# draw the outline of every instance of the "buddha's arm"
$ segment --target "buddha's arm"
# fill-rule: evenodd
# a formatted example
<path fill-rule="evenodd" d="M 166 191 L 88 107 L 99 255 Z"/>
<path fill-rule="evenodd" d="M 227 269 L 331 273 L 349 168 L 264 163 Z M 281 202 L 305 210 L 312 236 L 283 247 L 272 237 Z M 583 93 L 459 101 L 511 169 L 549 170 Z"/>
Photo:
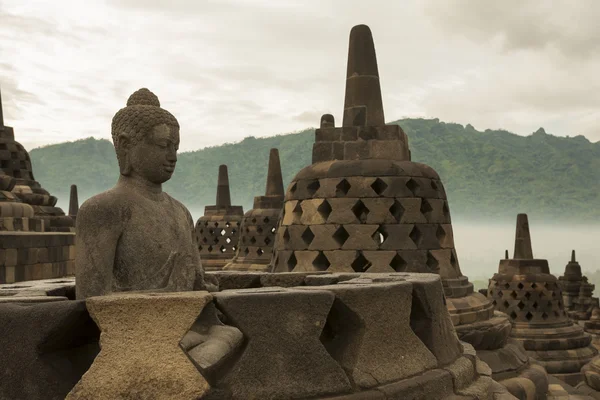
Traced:
<path fill-rule="evenodd" d="M 82 205 L 78 213 L 76 221 L 76 294 L 78 299 L 109 294 L 112 290 L 114 261 L 118 241 L 122 231 L 123 221 L 121 217 L 119 207 L 113 203 L 92 198 Z"/>
<path fill-rule="evenodd" d="M 191 215 L 187 209 L 186 210 L 188 226 L 190 230 L 192 243 L 195 250 L 192 256 L 195 267 L 196 273 L 196 277 L 194 285 L 194 290 L 205 290 L 206 288 L 204 277 L 204 270 L 201 261 L 197 243 L 197 236 L 193 219 Z"/>

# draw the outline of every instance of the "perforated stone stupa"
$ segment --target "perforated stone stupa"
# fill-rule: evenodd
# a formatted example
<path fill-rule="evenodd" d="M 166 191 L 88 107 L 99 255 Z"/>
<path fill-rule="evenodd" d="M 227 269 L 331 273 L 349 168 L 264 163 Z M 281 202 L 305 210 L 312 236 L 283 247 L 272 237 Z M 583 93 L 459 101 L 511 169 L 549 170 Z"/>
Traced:
<path fill-rule="evenodd" d="M 483 294 L 474 292 L 472 284 L 461 273 L 455 249 L 449 208 L 444 187 L 437 173 L 427 165 L 411 161 L 407 136 L 399 125 L 385 125 L 378 69 L 372 35 L 368 26 L 360 25 L 353 28 L 350 34 L 344 112 L 342 127 L 335 127 L 333 115 L 327 114 L 322 117 L 313 148 L 313 164 L 301 170 L 292 181 L 287 190 L 281 222 L 277 232 L 273 268 L 275 273 L 320 271 L 352 273 L 356 272 L 379 273 L 407 272 L 434 273 L 441 275 L 450 315 L 460 338 L 474 346 L 477 351 L 488 351 L 493 372 L 502 380 L 512 379 L 531 367 L 523 349 L 507 342 L 511 326 L 505 315 L 494 313 L 493 305 Z M 547 391 L 546 373 L 540 368 L 528 382 L 539 394 Z M 524 388 L 514 384 L 510 389 L 520 393 Z"/>
<path fill-rule="evenodd" d="M 271 261 L 276 230 L 283 205 L 284 191 L 279 154 L 277 149 L 271 149 L 269 161 L 265 196 L 255 196 L 253 209 L 244 214 L 238 246 L 235 257 L 224 269 L 229 270 L 246 270 L 267 271 Z"/>
<path fill-rule="evenodd" d="M 591 316 L 593 308 L 598 306 L 598 298 L 593 297 L 593 293 L 595 285 L 588 283 L 588 279 L 582 273 L 581 267 L 576 260 L 575 250 L 572 250 L 571 258 L 570 262 L 566 265 L 564 275 L 559 277 L 558 283 L 561 288 L 564 306 L 569 317 L 574 320 L 589 320 Z"/>
<path fill-rule="evenodd" d="M 514 258 L 500 261 L 499 270 L 490 281 L 488 295 L 497 309 L 509 315 L 512 325 L 511 337 L 522 343 L 529 355 L 539 361 L 549 373 L 573 386 L 577 385 L 582 379 L 581 368 L 597 355 L 597 350 L 590 345 L 591 337 L 583 331 L 582 327 L 574 323 L 568 318 L 563 302 L 563 297 L 557 278 L 550 273 L 547 260 L 534 258 L 532 250 L 527 214 L 518 214 L 517 219 Z"/>
<path fill-rule="evenodd" d="M 195 228 L 198 242 L 198 246 L 203 266 L 206 271 L 217 270 L 221 270 L 226 264 L 230 262 L 235 255 L 240 235 L 240 226 L 244 215 L 242 206 L 232 206 L 231 201 L 227 165 L 220 165 L 219 170 L 216 203 L 214 206 L 206 206 L 204 216 L 200 217 L 197 222 Z"/>
<path fill-rule="evenodd" d="M 29 280 L 63 277 L 74 273 L 74 235 L 73 220 L 64 214 L 61 209 L 55 206 L 57 198 L 48 194 L 33 177 L 31 162 L 29 155 L 22 145 L 15 141 L 13 128 L 4 125 L 1 101 L 0 97 L 0 283 L 11 283 Z"/>

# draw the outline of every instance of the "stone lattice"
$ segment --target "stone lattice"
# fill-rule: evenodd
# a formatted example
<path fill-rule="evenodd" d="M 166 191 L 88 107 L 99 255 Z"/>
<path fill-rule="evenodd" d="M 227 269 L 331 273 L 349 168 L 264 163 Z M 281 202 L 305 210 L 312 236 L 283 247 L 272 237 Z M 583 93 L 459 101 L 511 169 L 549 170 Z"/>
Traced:
<path fill-rule="evenodd" d="M 253 209 L 247 212 L 244 216 L 241 227 L 241 232 L 235 257 L 224 269 L 229 270 L 252 270 L 265 271 L 269 269 L 272 256 L 276 230 L 283 205 L 284 191 L 278 149 L 271 149 L 270 154 L 265 195 L 255 197 Z"/>
<path fill-rule="evenodd" d="M 242 220 L 244 215 L 242 206 L 232 206 L 231 202 L 227 166 L 222 164 L 219 169 L 216 205 L 212 206 L 206 206 L 204 216 L 200 217 L 197 222 L 195 227 L 200 254 L 204 269 L 208 271 L 213 270 L 220 270 L 235 257 L 240 235 L 240 231 Z"/>
<path fill-rule="evenodd" d="M 315 133 L 312 164 L 299 172 L 288 187 L 281 221 L 277 233 L 272 271 L 277 273 L 294 272 L 386 273 L 403 272 L 435 273 L 441 275 L 449 313 L 461 340 L 471 343 L 477 351 L 494 351 L 497 359 L 504 360 L 503 350 L 507 343 L 511 327 L 506 316 L 495 312 L 492 303 L 483 294 L 473 291 L 473 286 L 461 272 L 455 248 L 449 207 L 444 187 L 439 176 L 431 167 L 411 160 L 407 136 L 399 125 L 385 125 L 374 43 L 369 27 L 355 26 L 350 35 L 343 124 L 336 128 L 333 116 L 329 114 L 322 116 L 320 127 Z M 511 365 L 501 361 L 492 364 L 493 373 L 502 370 L 504 379 L 516 378 L 527 369 L 535 378 L 528 380 L 538 394 L 547 391 L 547 380 L 544 371 L 530 371 L 529 359 L 517 345 L 509 350 L 520 354 Z"/>
<path fill-rule="evenodd" d="M 4 125 L 0 98 L 0 277 L 0 283 L 11 283 L 29 280 L 56 278 L 74 274 L 75 237 L 72 219 L 64 214 L 60 208 L 55 207 L 57 199 L 44 190 L 34 179 L 29 155 L 22 145 L 15 141 L 13 128 Z"/>
<path fill-rule="evenodd" d="M 556 277 L 550 274 L 547 260 L 533 258 L 527 215 L 518 214 L 514 258 L 500 261 L 499 272 L 490 280 L 488 295 L 497 310 L 507 314 L 512 324 L 511 337 L 522 343 L 529 355 L 539 361 L 550 374 L 574 386 L 583 380 L 579 370 L 599 352 L 590 345 L 591 337 L 583 331 L 582 327 L 571 322 L 564 307 L 562 293 Z"/>
<path fill-rule="evenodd" d="M 580 265 L 576 260 L 575 250 L 572 250 L 571 261 L 566 265 L 564 275 L 559 277 L 558 283 L 561 288 L 564 306 L 569 317 L 574 320 L 589 320 L 591 316 L 593 307 L 598 307 L 598 298 L 593 297 L 593 293 L 595 285 L 588 283 L 587 277 L 583 276 Z"/>

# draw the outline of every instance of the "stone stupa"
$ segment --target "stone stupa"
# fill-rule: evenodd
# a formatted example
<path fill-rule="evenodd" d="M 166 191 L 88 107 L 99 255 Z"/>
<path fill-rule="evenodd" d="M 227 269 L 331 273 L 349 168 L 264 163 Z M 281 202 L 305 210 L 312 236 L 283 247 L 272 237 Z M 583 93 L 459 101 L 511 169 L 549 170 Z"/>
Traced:
<path fill-rule="evenodd" d="M 493 304 L 482 293 L 474 292 L 472 283 L 461 273 L 455 248 L 449 208 L 444 187 L 437 173 L 427 165 L 411 161 L 407 136 L 400 126 L 385 124 L 378 70 L 372 34 L 367 25 L 353 27 L 350 37 L 342 127 L 335 127 L 334 116 L 323 114 L 313 147 L 312 163 L 297 174 L 288 187 L 281 221 L 277 232 L 272 272 L 279 273 L 293 272 L 384 273 L 407 272 L 434 273 L 441 276 L 448 309 L 460 339 L 473 345 L 478 353 L 485 350 L 496 379 L 507 381 L 528 372 L 527 380 L 537 393 L 546 393 L 548 385 L 546 375 L 542 368 L 534 367 L 519 344 L 507 343 L 511 326 L 506 315 L 494 312 Z M 514 382 L 504 384 L 517 396 L 523 392 L 523 386 Z"/>
<path fill-rule="evenodd" d="M 583 331 L 582 327 L 572 322 L 568 317 L 564 306 L 562 293 L 556 277 L 550 273 L 547 259 L 534 259 L 532 249 L 527 214 L 518 214 L 517 219 L 514 258 L 500 261 L 498 273 L 490 280 L 488 294 L 496 309 L 509 315 L 512 325 L 511 337 L 521 342 L 529 355 L 539 361 L 550 374 L 570 385 L 575 386 L 582 381 L 581 368 L 597 355 L 598 351 L 590 345 L 591 337 Z"/>
<path fill-rule="evenodd" d="M 240 227 L 244 213 L 242 206 L 232 206 L 231 201 L 228 174 L 228 170 L 226 165 L 220 165 L 219 169 L 216 201 L 216 205 L 212 206 L 206 206 L 204 216 L 200 217 L 197 222 L 195 227 L 202 264 L 206 271 L 210 271 L 221 270 L 234 256 L 236 252 L 240 234 Z"/>
<path fill-rule="evenodd" d="M 598 298 L 593 298 L 593 293 L 595 285 L 588 283 L 587 277 L 582 274 L 581 266 L 576 260 L 575 250 L 572 250 L 571 258 L 570 262 L 566 265 L 564 275 L 559 277 L 558 283 L 562 291 L 563 303 L 569 317 L 574 320 L 589 320 L 591 316 L 593 308 L 598 306 Z"/>
<path fill-rule="evenodd" d="M 275 234 L 282 208 L 284 196 L 284 191 L 279 154 L 278 150 L 273 148 L 270 152 L 265 196 L 255 196 L 253 209 L 245 213 L 242 223 L 240 237 L 236 254 L 232 261 L 225 266 L 224 270 L 237 270 L 268 271 L 272 256 Z"/>
<path fill-rule="evenodd" d="M 64 214 L 60 208 L 56 207 L 57 198 L 51 195 L 34 180 L 30 156 L 21 144 L 15 141 L 13 128 L 4 125 L 1 98 L 0 99 L 0 277 L 0 283 L 9 283 L 62 277 L 74 274 L 75 241 L 73 220 Z"/>

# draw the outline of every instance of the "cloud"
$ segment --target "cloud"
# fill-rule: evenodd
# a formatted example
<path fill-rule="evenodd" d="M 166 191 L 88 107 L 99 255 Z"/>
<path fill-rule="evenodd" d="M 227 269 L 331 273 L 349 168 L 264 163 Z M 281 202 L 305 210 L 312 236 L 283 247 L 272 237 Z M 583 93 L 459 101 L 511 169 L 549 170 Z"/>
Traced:
<path fill-rule="evenodd" d="M 272 2 L 265 0 L 171 0 L 90 0 L 83 2 L 64 0 L 60 8 L 41 0 L 0 4 L 0 54 L 4 55 L 0 67 L 6 122 L 14 127 L 18 140 L 31 146 L 95 136 L 110 139 L 110 121 L 134 91 L 144 86 L 158 94 L 162 105 L 177 117 L 182 127 L 182 151 L 243 139 L 247 136 L 267 136 L 316 126 L 322 114 L 331 112 L 339 122 L 342 118 L 348 37 L 351 26 L 366 22 L 373 31 L 379 64 L 386 118 L 390 121 L 405 117 L 434 117 L 484 128 L 502 128 L 526 135 L 541 126 L 558 135 L 586 134 L 590 140 L 600 140 L 596 128 L 598 120 L 598 44 L 589 38 L 599 37 L 596 24 L 598 6 L 560 5 L 554 12 L 540 2 L 506 2 L 501 6 L 454 0 L 448 2 L 407 0 L 402 2 L 349 0 Z"/>

